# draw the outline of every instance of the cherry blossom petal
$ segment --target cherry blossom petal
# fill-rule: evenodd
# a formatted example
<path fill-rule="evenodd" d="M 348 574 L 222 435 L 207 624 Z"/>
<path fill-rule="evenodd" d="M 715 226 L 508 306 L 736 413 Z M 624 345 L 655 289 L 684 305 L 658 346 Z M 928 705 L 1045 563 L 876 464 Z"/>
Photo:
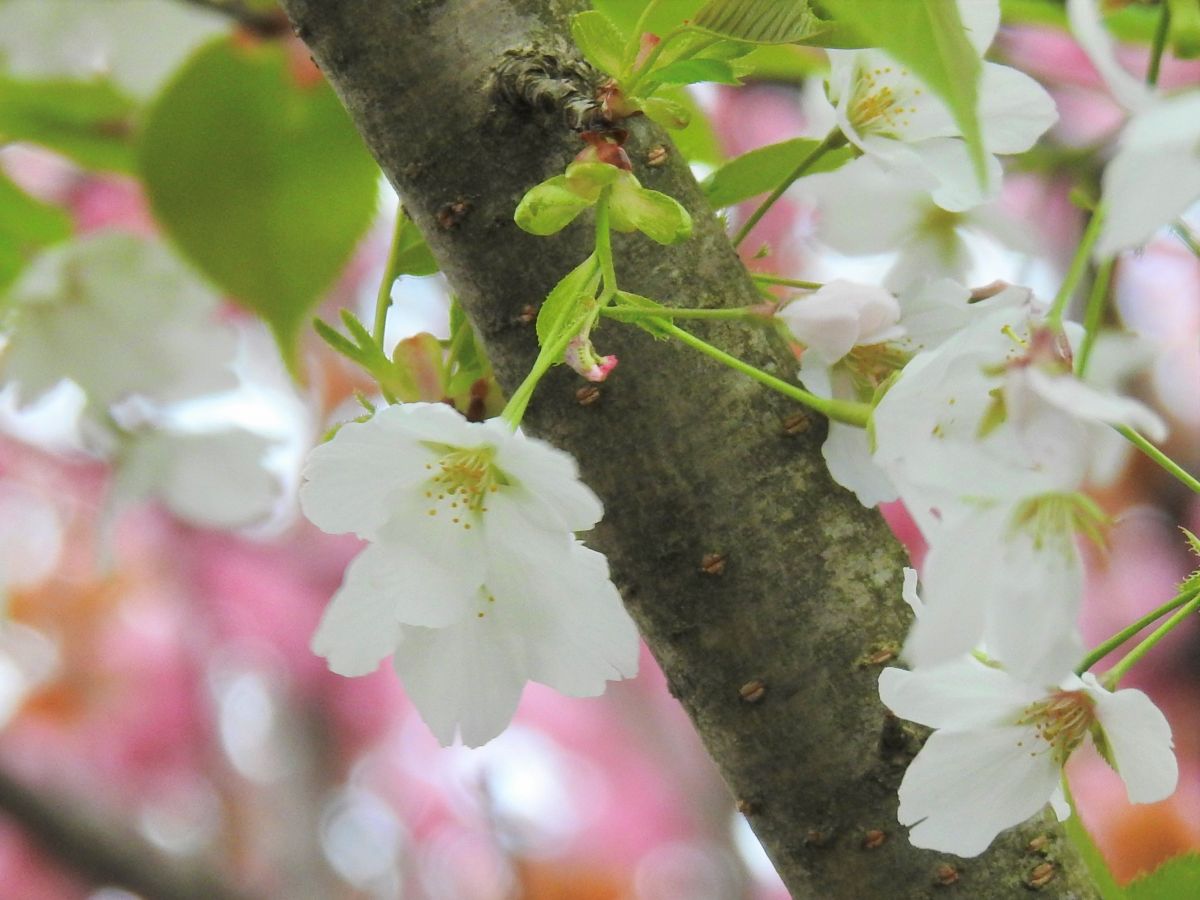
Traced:
<path fill-rule="evenodd" d="M 579 480 L 578 465 L 572 456 L 542 441 L 509 433 L 497 439 L 496 465 L 522 489 L 524 500 L 530 504 L 531 514 L 542 518 L 546 528 L 575 532 L 590 530 L 603 515 L 603 505 L 594 492 Z M 496 434 L 509 427 L 498 420 L 493 420 L 484 426 Z"/>
<path fill-rule="evenodd" d="M 1076 418 L 1112 425 L 1123 425 L 1142 432 L 1153 441 L 1161 441 L 1167 437 L 1167 426 L 1163 419 L 1139 401 L 1102 391 L 1069 374 L 1051 375 L 1036 367 L 1031 367 L 1024 372 L 1030 387 L 1044 400 Z"/>
<path fill-rule="evenodd" d="M 1050 753 L 1029 751 L 1039 741 L 1032 727 L 1004 726 L 968 731 L 937 731 L 931 736 L 907 770 L 899 790 L 900 806 L 898 815 L 901 823 L 912 826 L 909 837 L 914 846 L 971 858 L 983 852 L 1002 830 L 1020 824 L 1046 805 L 1059 782 L 1059 769 Z"/>
<path fill-rule="evenodd" d="M 1119 251 L 1142 244 L 1159 228 L 1171 222 L 1200 198 L 1200 160 L 1195 149 L 1200 142 L 1200 91 L 1195 90 L 1158 101 L 1126 124 L 1117 154 L 1106 167 L 1102 177 L 1103 199 L 1108 210 L 1095 251 L 1096 258 L 1103 259 Z"/>
<path fill-rule="evenodd" d="M 409 698 L 417 708 L 423 720 L 443 746 L 451 745 L 457 733 L 468 748 L 480 746 L 500 734 L 510 722 L 519 702 L 528 674 L 523 643 L 518 634 L 508 631 L 496 617 L 486 616 L 482 618 L 470 617 L 461 623 L 438 629 L 403 627 L 393 663 Z"/>
<path fill-rule="evenodd" d="M 868 508 L 897 499 L 897 492 L 887 475 L 873 460 L 868 435 L 864 429 L 830 421 L 826 439 L 822 446 L 822 455 L 826 462 L 830 475 L 840 485 L 854 492 L 862 505 Z"/>
<path fill-rule="evenodd" d="M 639 647 L 637 631 L 609 578 L 605 558 L 572 540 L 558 545 L 545 537 L 512 547 L 509 556 L 511 562 L 488 583 L 497 591 L 496 615 L 525 640 L 528 677 L 570 696 L 594 696 L 603 692 L 607 681 L 633 676 L 637 672 Z M 537 565 L 554 561 L 556 578 L 538 577 Z"/>
<path fill-rule="evenodd" d="M 1024 708 L 1041 697 L 1043 692 L 1016 679 L 1007 672 L 986 665 L 967 655 L 943 664 L 908 671 L 897 668 L 886 668 L 880 673 L 879 690 L 882 702 L 899 717 L 931 727 L 959 730 L 1007 724 L 1017 719 Z"/>
<path fill-rule="evenodd" d="M 1116 59 L 1113 41 L 1104 26 L 1098 5 L 1094 0 L 1067 0 L 1067 9 L 1070 28 L 1077 41 L 1108 86 L 1114 97 L 1127 109 L 1134 111 L 1145 108 L 1152 101 L 1153 93 L 1143 81 L 1123 68 Z"/>
<path fill-rule="evenodd" d="M 1129 801 L 1137 803 L 1151 803 L 1164 799 L 1174 792 L 1178 779 L 1178 765 L 1173 750 L 1171 728 L 1164 715 L 1144 693 L 1135 689 L 1126 689 L 1110 692 L 1100 686 L 1094 675 L 1086 673 L 1082 676 L 1085 689 L 1096 701 L 1096 716 L 1102 728 L 1114 766 L 1125 783 Z"/>
<path fill-rule="evenodd" d="M 979 116 L 985 147 L 990 154 L 1016 154 L 1029 149 L 1058 119 L 1057 109 L 1052 97 L 1037 81 L 1017 69 L 997 64 L 984 62 L 981 76 Z"/>
<path fill-rule="evenodd" d="M 299 500 L 305 516 L 327 533 L 353 533 L 370 540 L 395 515 L 394 500 L 396 494 L 427 480 L 438 454 L 422 442 L 433 430 L 440 436 L 439 424 L 448 423 L 447 415 L 462 420 L 451 408 L 432 404 L 401 404 L 380 409 L 368 422 L 343 424 L 333 439 L 311 450 L 304 468 Z M 458 426 L 451 423 L 446 435 L 453 438 Z M 423 411 L 414 416 L 416 406 Z"/>

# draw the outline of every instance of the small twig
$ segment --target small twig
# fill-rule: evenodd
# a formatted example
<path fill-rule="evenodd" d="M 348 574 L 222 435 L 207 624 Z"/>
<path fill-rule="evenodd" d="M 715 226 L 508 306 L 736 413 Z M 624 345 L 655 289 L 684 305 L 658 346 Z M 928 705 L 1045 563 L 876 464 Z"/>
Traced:
<path fill-rule="evenodd" d="M 0 812 L 12 819 L 29 839 L 50 857 L 92 883 L 120 886 L 151 900 L 249 900 L 248 896 L 234 890 L 210 871 L 183 864 L 166 856 L 129 829 L 113 823 L 111 817 L 80 809 L 75 801 L 28 788 L 0 768 Z"/>
<path fill-rule="evenodd" d="M 291 28 L 286 16 L 281 10 L 259 11 L 251 8 L 242 0 L 180 0 L 185 3 L 218 13 L 231 19 L 248 30 L 263 37 L 277 37 L 288 32 Z"/>

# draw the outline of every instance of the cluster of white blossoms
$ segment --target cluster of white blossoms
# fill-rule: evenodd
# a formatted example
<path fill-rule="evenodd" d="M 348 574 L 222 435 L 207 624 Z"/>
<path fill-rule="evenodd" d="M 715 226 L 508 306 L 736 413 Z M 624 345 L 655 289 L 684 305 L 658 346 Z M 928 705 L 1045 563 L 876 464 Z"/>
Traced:
<path fill-rule="evenodd" d="M 903 778 L 899 816 L 917 846 L 969 856 L 981 853 L 1001 830 L 1021 823 L 1050 800 L 1065 815 L 1059 784 L 1063 763 L 1088 737 L 1124 779 L 1132 802 L 1153 802 L 1173 793 L 1177 776 L 1169 726 L 1153 702 L 1136 690 L 1109 691 L 1089 674 L 1075 674 L 1085 652 L 1076 621 L 1085 582 L 1078 540 L 1100 538 L 1106 523 L 1098 508 L 1082 491 L 1102 475 L 1111 426 L 1127 426 L 1158 442 L 1166 426 L 1149 408 L 1075 376 L 1073 361 L 1083 328 L 1046 320 L 1047 309 L 1029 290 L 998 284 L 972 293 L 959 283 L 971 264 L 962 231 L 979 229 L 1016 244 L 1013 230 L 983 204 L 1000 186 L 1000 167 L 992 156 L 988 182 L 981 187 L 947 108 L 908 71 L 880 51 L 833 51 L 828 93 L 842 131 L 866 156 L 836 171 L 807 179 L 803 191 L 817 204 L 817 236 L 844 253 L 897 252 L 884 288 L 837 281 L 788 302 L 778 314 L 801 347 L 800 380 L 816 395 L 875 404 L 870 432 L 832 421 L 823 451 L 833 477 L 868 505 L 901 498 L 930 545 L 921 575 L 924 603 L 916 597 L 916 572 L 906 574 L 906 599 L 920 612 L 902 653 L 912 671 L 889 667 L 880 677 L 880 697 L 898 715 L 936 729 Z M 1200 195 L 1198 94 L 1155 100 L 1116 65 L 1092 0 L 1071 0 L 1071 21 L 1123 102 L 1135 113 L 1105 174 L 1103 202 L 1111 209 L 1097 251 L 1104 256 L 1142 242 Z M 1006 154 L 1027 149 L 1056 118 L 1053 102 L 1035 82 L 1011 69 L 984 62 L 979 111 L 987 151 Z M 998 3 L 960 1 L 959 8 L 973 44 L 982 54 L 997 30 Z"/>
<path fill-rule="evenodd" d="M 228 423 L 216 427 L 194 428 L 183 413 L 187 405 L 236 390 L 240 382 L 233 366 L 238 349 L 237 331 L 219 320 L 219 297 L 161 242 L 113 232 L 86 237 L 49 249 L 35 258 L 6 295 L 5 342 L 0 357 L 0 384 L 14 391 L 19 405 L 33 405 L 67 381 L 73 384 L 83 399 L 76 427 L 82 448 L 116 463 L 112 507 L 153 496 L 183 520 L 207 527 L 236 527 L 256 523 L 271 514 L 282 493 L 281 479 L 262 464 L 272 442 L 259 433 Z"/>
<path fill-rule="evenodd" d="M 335 673 L 350 676 L 371 673 L 389 654 L 410 698 L 438 740 L 446 746 L 458 735 L 466 746 L 479 746 L 499 734 L 512 718 L 526 681 L 538 681 L 572 697 L 602 694 L 607 681 L 631 677 L 638 671 L 638 634 L 609 578 L 606 558 L 580 544 L 574 533 L 591 529 L 603 514 L 599 498 L 579 480 L 574 458 L 538 440 L 524 437 L 498 418 L 473 424 L 445 404 L 409 403 L 382 408 L 367 421 L 344 424 L 332 440 L 312 451 L 305 469 L 300 503 L 309 519 L 328 533 L 352 532 L 369 543 L 348 569 L 343 583 L 327 609 L 311 645 Z"/>
<path fill-rule="evenodd" d="M 906 773 L 900 792 L 900 818 L 917 846 L 968 856 L 982 852 L 999 831 L 1020 823 L 1053 797 L 1064 761 L 1089 735 L 1125 779 L 1131 800 L 1147 803 L 1170 795 L 1177 780 L 1169 727 L 1151 701 L 1138 691 L 1108 692 L 1089 675 L 1073 674 L 1085 653 L 1076 620 L 1085 582 L 1077 538 L 1099 536 L 1105 521 L 1095 505 L 1080 491 L 1098 467 L 1099 434 L 1114 424 L 1132 427 L 1158 441 L 1166 432 L 1161 419 L 1142 404 L 1086 384 L 1072 373 L 1070 340 L 1080 329 L 1069 324 L 1064 335 L 1042 320 L 1043 308 L 1029 290 L 1007 287 L 973 303 L 966 289 L 944 278 L 895 296 L 880 288 L 837 281 L 785 306 L 779 314 L 804 349 L 800 377 L 815 394 L 865 400 L 882 386 L 887 389 L 874 411 L 872 434 L 833 422 L 824 450 L 832 475 L 868 505 L 898 497 L 904 501 L 930 545 L 923 569 L 924 603 L 916 600 L 914 572 L 906 580 L 906 594 L 919 615 L 903 650 L 912 672 L 887 668 L 880 679 L 881 698 L 897 715 L 938 729 Z"/>

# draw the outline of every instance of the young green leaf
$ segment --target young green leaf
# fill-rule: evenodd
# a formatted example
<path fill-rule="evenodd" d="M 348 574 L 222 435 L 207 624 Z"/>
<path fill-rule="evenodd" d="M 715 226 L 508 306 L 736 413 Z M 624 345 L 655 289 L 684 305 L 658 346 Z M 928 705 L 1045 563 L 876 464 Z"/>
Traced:
<path fill-rule="evenodd" d="M 710 58 L 693 58 L 673 62 L 654 70 L 646 79 L 646 85 L 682 85 L 706 82 L 734 85 L 740 84 L 733 67 L 728 61 Z"/>
<path fill-rule="evenodd" d="M 603 12 L 623 34 L 630 34 L 648 5 L 655 4 L 643 23 L 644 31 L 661 36 L 665 35 L 678 26 L 686 19 L 691 19 L 699 8 L 704 4 L 705 0 L 593 0 L 592 5 L 595 9 Z"/>
<path fill-rule="evenodd" d="M 672 129 L 684 129 L 690 124 L 691 115 L 689 109 L 679 102 L 661 97 L 650 97 L 648 98 L 639 98 L 635 101 L 640 107 L 645 115 L 661 126 Z"/>
<path fill-rule="evenodd" d="M 812 38 L 823 28 L 823 23 L 811 11 L 806 0 L 710 0 L 696 14 L 691 24 L 695 28 L 722 36 L 756 44 L 788 44 Z"/>
<path fill-rule="evenodd" d="M 310 310 L 341 270 L 374 214 L 379 172 L 331 89 L 324 83 L 298 84 L 283 46 L 270 42 L 247 45 L 223 38 L 202 48 L 177 74 L 150 109 L 140 142 L 140 165 L 152 208 L 175 243 L 213 280 L 268 323 L 290 368 L 297 370 L 295 339 Z"/>
<path fill-rule="evenodd" d="M 41 247 L 68 238 L 71 232 L 70 218 L 63 210 L 41 202 L 25 193 L 0 171 L 0 291 L 13 282 L 29 258 Z"/>
<path fill-rule="evenodd" d="M 1193 852 L 1169 860 L 1149 874 L 1135 879 L 1125 887 L 1123 896 L 1131 900 L 1189 900 L 1200 896 L 1200 855 Z"/>
<path fill-rule="evenodd" d="M 542 237 L 556 233 L 569 224 L 585 209 L 594 203 L 572 190 L 565 175 L 557 175 L 533 187 L 524 195 L 514 214 L 515 223 L 525 231 Z"/>
<path fill-rule="evenodd" d="M 85 168 L 129 172 L 135 169 L 133 134 L 134 103 L 111 83 L 103 80 L 81 81 L 62 79 L 30 81 L 0 76 L 0 142 L 25 141 L 42 145 L 66 156 Z"/>
<path fill-rule="evenodd" d="M 572 18 L 571 27 L 572 38 L 587 60 L 597 68 L 614 77 L 620 74 L 625 39 L 608 17 L 602 12 L 593 9 L 577 14 Z"/>
<path fill-rule="evenodd" d="M 663 193 L 642 187 L 632 178 L 617 183 L 612 190 L 611 201 L 611 215 L 612 227 L 619 231 L 640 231 L 658 243 L 668 245 L 680 242 L 691 236 L 692 220 L 686 209 L 673 198 Z"/>
<path fill-rule="evenodd" d="M 367 364 L 367 358 L 358 346 L 321 319 L 315 318 L 312 323 L 314 330 L 332 349 L 353 361 L 362 365 Z"/>
<path fill-rule="evenodd" d="M 440 270 L 419 230 L 411 220 L 402 211 L 397 214 L 405 218 L 397 227 L 401 232 L 397 241 L 393 271 L 398 276 L 403 275 L 426 276 L 434 274 Z"/>
<path fill-rule="evenodd" d="M 600 281 L 600 267 L 598 257 L 593 253 L 557 283 L 541 306 L 536 323 L 536 329 L 539 345 L 545 346 L 561 333 L 562 329 L 579 318 L 579 313 L 583 304 L 593 301 Z"/>
<path fill-rule="evenodd" d="M 687 161 L 704 163 L 708 165 L 718 165 L 725 161 L 720 143 L 707 116 L 684 87 L 669 88 L 660 89 L 658 99 L 666 99 L 676 104 L 678 112 L 689 122 L 684 128 L 676 130 L 671 139 L 675 146 Z"/>
<path fill-rule="evenodd" d="M 711 205 L 717 209 L 730 206 L 774 189 L 786 179 L 821 143 L 819 139 L 796 138 L 754 149 L 732 160 L 706 177 L 701 186 Z M 808 174 L 833 171 L 853 158 L 852 148 L 842 147 L 825 153 L 808 169 Z"/>
<path fill-rule="evenodd" d="M 1116 882 L 1108 865 L 1099 849 L 1082 823 L 1077 812 L 1073 808 L 1071 816 L 1063 823 L 1064 831 L 1082 859 L 1101 897 L 1105 900 L 1127 900 L 1127 894 Z"/>
<path fill-rule="evenodd" d="M 864 46 L 879 47 L 910 69 L 935 93 L 945 101 L 964 137 L 981 183 L 986 179 L 986 161 L 978 112 L 978 89 L 982 68 L 979 55 L 968 40 L 956 3 L 945 0 L 820 0 L 824 9 L 835 17 L 838 24 L 858 35 Z"/>

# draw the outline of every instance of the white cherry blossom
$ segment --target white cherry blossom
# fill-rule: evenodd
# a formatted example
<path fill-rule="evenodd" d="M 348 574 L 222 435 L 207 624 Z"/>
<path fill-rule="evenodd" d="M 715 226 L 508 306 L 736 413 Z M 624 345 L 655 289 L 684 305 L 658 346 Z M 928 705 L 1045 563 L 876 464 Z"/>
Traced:
<path fill-rule="evenodd" d="M 152 498 L 160 500 L 172 513 L 187 522 L 206 528 L 235 528 L 251 525 L 268 518 L 281 498 L 282 486 L 279 476 L 264 466 L 264 458 L 273 444 L 267 437 L 239 427 L 202 431 L 159 426 L 127 434 L 120 451 L 112 501 L 119 505 Z"/>
<path fill-rule="evenodd" d="M 884 286 L 899 293 L 913 288 L 928 279 L 949 278 L 963 283 L 975 262 L 968 238 L 982 238 L 1025 253 L 1032 250 L 1026 231 L 991 203 L 955 213 L 940 207 L 931 199 L 932 180 L 889 171 L 867 155 L 830 172 L 808 176 L 798 183 L 797 191 L 816 206 L 815 237 L 823 244 L 840 253 L 856 256 L 895 252 L 897 258 L 884 278 Z"/>
<path fill-rule="evenodd" d="M 811 297 L 791 302 L 780 314 L 796 338 L 811 346 L 802 354 L 799 378 L 806 388 L 819 396 L 863 402 L 872 402 L 876 390 L 917 351 L 940 344 L 971 321 L 1003 305 L 1021 302 L 1029 292 L 1011 287 L 981 302 L 970 303 L 970 290 L 948 279 L 921 279 L 896 296 L 878 287 L 833 281 Z M 834 481 L 855 492 L 862 504 L 869 507 L 898 498 L 887 474 L 872 459 L 869 436 L 863 429 L 831 421 L 822 452 Z"/>
<path fill-rule="evenodd" d="M 824 365 L 833 366 L 856 346 L 881 343 L 900 336 L 902 332 L 899 326 L 900 308 L 896 298 L 883 288 L 838 279 L 827 283 L 813 293 L 796 297 L 779 311 L 778 318 L 784 322 L 795 339 L 806 347 L 805 354 L 815 354 Z"/>
<path fill-rule="evenodd" d="M 1075 37 L 1098 70 L 1119 103 L 1134 114 L 1121 133 L 1117 152 L 1102 175 L 1102 197 L 1106 215 L 1094 254 L 1101 259 L 1142 244 L 1200 200 L 1200 91 L 1192 90 L 1169 96 L 1159 95 L 1119 65 L 1095 0 L 1068 0 L 1069 21 Z"/>
<path fill-rule="evenodd" d="M 526 680 L 540 681 L 574 697 L 599 694 L 607 681 L 632 676 L 637 671 L 637 632 L 609 578 L 605 558 L 577 543 L 572 532 L 590 529 L 603 513 L 600 501 L 579 481 L 574 459 L 545 443 L 517 434 L 499 420 L 471 424 L 445 404 L 412 403 L 384 408 L 366 422 L 345 424 L 332 440 L 310 453 L 300 499 L 306 515 L 326 532 L 353 532 L 371 542 L 350 566 L 313 639 L 313 648 L 340 675 L 371 673 L 388 654 L 427 724 L 444 745 L 459 735 L 466 745 L 477 746 L 498 734 L 511 718 Z"/>
<path fill-rule="evenodd" d="M 875 410 L 876 462 L 885 471 L 931 544 L 924 568 L 926 612 L 916 623 L 906 645 L 906 657 L 921 667 L 952 660 L 983 642 L 1021 677 L 1042 677 L 1041 665 L 1051 649 L 1067 639 L 1077 647 L 1075 621 L 1082 589 L 1082 565 L 1075 542 L 1077 534 L 1096 535 L 1103 517 L 1079 491 L 1092 467 L 1090 433 L 1109 424 L 1130 424 L 1161 437 L 1162 422 L 1142 405 L 1098 390 L 1074 378 L 1059 343 L 1040 326 L 1031 302 L 995 310 L 937 348 L 917 354 Z M 1029 629 L 1031 615 L 1050 616 L 1044 628 Z"/>
<path fill-rule="evenodd" d="M 987 188 L 982 187 L 963 136 L 946 104 L 908 69 L 881 50 L 828 50 L 831 66 L 827 93 L 835 108 L 838 126 L 850 142 L 880 162 L 884 167 L 930 183 L 934 202 L 948 210 L 960 211 L 974 207 L 998 189 L 1001 171 L 995 155 L 1026 151 L 1058 118 L 1054 102 L 1038 83 L 1017 70 L 983 61 L 979 87 L 978 113 L 987 159 Z M 997 2 L 959 2 L 959 10 L 973 46 L 981 56 L 993 39 L 999 20 Z"/>
<path fill-rule="evenodd" d="M 982 853 L 999 833 L 1026 820 L 1051 801 L 1062 819 L 1068 813 L 1060 789 L 1061 770 L 1068 757 L 1090 738 L 1122 777 L 1131 802 L 1156 802 L 1174 792 L 1178 774 L 1169 723 L 1149 698 L 1139 690 L 1108 691 L 1089 672 L 1080 677 L 1066 673 L 1056 684 L 1021 678 L 969 656 L 911 672 L 889 667 L 880 674 L 880 699 L 898 716 L 936 729 L 908 768 L 900 787 L 899 822 L 911 827 L 909 838 L 914 846 L 969 857 Z"/>
<path fill-rule="evenodd" d="M 85 238 L 48 250 L 36 258 L 9 292 L 8 342 L 0 358 L 0 380 L 16 384 L 22 404 L 35 401 L 66 378 L 76 383 L 87 395 L 89 419 L 103 423 L 111 405 L 135 395 L 165 404 L 234 388 L 238 384 L 232 368 L 237 346 L 236 332 L 216 320 L 219 298 L 162 244 L 125 234 L 109 233 Z"/>

